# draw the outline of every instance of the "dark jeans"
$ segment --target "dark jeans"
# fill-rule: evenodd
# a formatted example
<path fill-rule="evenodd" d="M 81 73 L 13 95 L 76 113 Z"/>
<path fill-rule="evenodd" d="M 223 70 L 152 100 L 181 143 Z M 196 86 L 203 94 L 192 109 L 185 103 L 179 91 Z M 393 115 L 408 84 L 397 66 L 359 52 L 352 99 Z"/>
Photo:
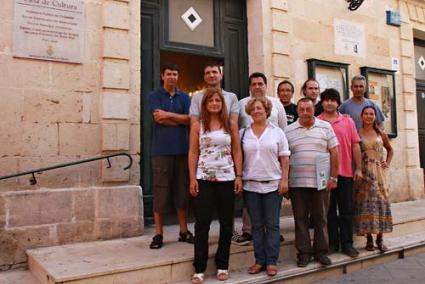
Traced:
<path fill-rule="evenodd" d="M 222 182 L 214 182 L 198 180 L 199 190 L 198 196 L 194 198 L 195 224 L 195 250 L 194 265 L 196 273 L 203 273 L 206 269 L 208 258 L 208 248 L 209 230 L 213 215 L 214 208 L 216 209 L 220 226 L 220 231 L 218 247 L 216 252 L 215 259 L 217 269 L 228 269 L 229 261 L 229 254 L 233 228 L 234 201 L 235 197 L 234 192 L 234 181 Z"/>
<path fill-rule="evenodd" d="M 276 265 L 279 256 L 280 248 L 280 209 L 282 200 L 282 196 L 280 196 L 277 191 L 263 194 L 247 191 L 243 192 L 246 204 L 252 225 L 252 234 L 254 249 L 256 263 L 262 265 Z"/>
<path fill-rule="evenodd" d="M 316 188 L 290 188 L 290 195 L 295 223 L 295 245 L 299 255 L 316 255 L 327 254 L 329 250 L 327 224 L 327 215 L 329 204 L 329 192 L 325 190 L 318 191 Z M 314 235 L 313 248 L 311 245 L 311 241 L 309 231 L 309 213 L 313 217 Z"/>
<path fill-rule="evenodd" d="M 338 176 L 338 181 L 337 188 L 331 191 L 330 202 L 328 214 L 328 223 L 329 245 L 337 249 L 341 244 L 341 249 L 344 250 L 346 246 L 352 246 L 353 242 L 353 192 L 352 188 L 353 184 L 353 178 Z"/>

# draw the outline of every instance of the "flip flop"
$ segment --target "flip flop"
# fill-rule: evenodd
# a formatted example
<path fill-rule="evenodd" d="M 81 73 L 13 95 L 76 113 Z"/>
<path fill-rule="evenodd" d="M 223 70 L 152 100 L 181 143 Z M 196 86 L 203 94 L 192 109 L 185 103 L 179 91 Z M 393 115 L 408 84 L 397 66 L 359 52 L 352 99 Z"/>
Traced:
<path fill-rule="evenodd" d="M 227 268 L 226 270 L 220 269 L 218 269 L 216 274 L 217 280 L 222 281 L 224 281 L 228 279 L 229 278 L 229 274 Z"/>
<path fill-rule="evenodd" d="M 191 280 L 193 284 L 200 284 L 204 282 L 204 273 L 196 273 L 192 275 Z"/>

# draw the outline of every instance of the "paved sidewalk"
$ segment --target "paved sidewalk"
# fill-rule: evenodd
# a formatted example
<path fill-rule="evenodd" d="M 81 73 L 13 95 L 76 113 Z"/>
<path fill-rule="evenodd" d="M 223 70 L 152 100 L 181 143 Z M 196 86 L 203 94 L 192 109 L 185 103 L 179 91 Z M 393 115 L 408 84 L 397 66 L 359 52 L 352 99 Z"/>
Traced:
<path fill-rule="evenodd" d="M 398 283 L 409 284 L 421 284 L 425 283 L 425 252 L 414 256 L 410 256 L 393 262 L 378 265 L 359 270 L 352 273 L 346 274 L 338 278 L 324 280 L 316 283 L 319 284 L 336 284 L 359 283 L 364 284 L 371 283 L 400 284 Z"/>

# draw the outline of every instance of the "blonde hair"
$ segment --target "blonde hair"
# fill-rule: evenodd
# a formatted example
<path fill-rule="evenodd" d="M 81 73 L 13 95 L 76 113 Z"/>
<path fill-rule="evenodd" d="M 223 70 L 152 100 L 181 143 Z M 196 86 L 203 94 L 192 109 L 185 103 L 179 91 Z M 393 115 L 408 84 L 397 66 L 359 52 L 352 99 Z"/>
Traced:
<path fill-rule="evenodd" d="M 248 115 L 250 115 L 253 108 L 253 106 L 256 102 L 260 102 L 263 106 L 266 112 L 267 116 L 267 119 L 270 115 L 273 107 L 271 101 L 264 96 L 263 97 L 259 97 L 251 98 L 248 102 L 245 107 L 245 110 Z"/>

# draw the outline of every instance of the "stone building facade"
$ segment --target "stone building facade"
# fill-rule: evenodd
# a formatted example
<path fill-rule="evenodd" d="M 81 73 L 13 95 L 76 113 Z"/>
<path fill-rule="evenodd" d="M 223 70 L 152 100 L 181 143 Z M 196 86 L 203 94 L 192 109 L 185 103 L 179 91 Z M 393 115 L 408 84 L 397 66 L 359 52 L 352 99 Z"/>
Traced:
<path fill-rule="evenodd" d="M 141 22 L 144 4 L 160 9 L 168 0 L 83 0 L 85 9 L 84 54 L 82 63 L 69 63 L 14 57 L 15 0 L 4 0 L 0 12 L 0 102 L 3 107 L 0 113 L 0 176 L 77 160 L 120 152 L 130 153 L 135 162 L 129 171 L 121 170 L 127 163 L 126 159 L 112 158 L 112 168 L 106 168 L 107 161 L 89 163 L 36 174 L 38 185 L 30 185 L 27 176 L 0 181 L 0 270 L 24 264 L 26 260 L 24 249 L 32 247 L 138 235 L 143 234 L 144 218 L 144 202 L 142 198 L 143 169 L 138 162 L 145 157 L 143 147 L 149 139 L 143 119 L 143 99 L 149 94 L 142 87 L 153 82 L 143 82 L 141 72 L 143 65 L 154 64 L 157 71 L 160 62 L 151 58 L 144 61 L 142 43 L 146 39 Z M 397 0 L 365 1 L 357 11 L 349 11 L 345 0 L 320 1 L 316 0 L 243 0 L 246 18 L 247 70 L 264 72 L 269 78 L 269 95 L 274 96 L 277 83 L 287 78 L 296 84 L 296 99 L 300 98 L 299 88 L 308 75 L 307 58 L 348 64 L 348 78 L 359 73 L 362 66 L 392 70 L 392 58 L 399 59 L 399 70 L 395 75 L 397 135 L 391 142 L 395 151 L 395 158 L 388 175 L 392 202 L 424 198 L 424 173 L 420 166 L 418 134 L 418 106 L 416 97 L 417 81 L 423 68 L 417 68 L 415 42 L 425 39 L 425 1 Z M 363 27 L 364 33 L 363 56 L 337 54 L 335 47 L 335 19 Z M 400 15 L 400 26 L 386 25 L 386 10 L 397 11 Z M 202 50 L 192 46 L 183 56 L 202 56 Z M 245 85 L 244 94 L 240 88 L 239 97 L 247 96 Z M 162 26 L 161 18 L 154 21 L 156 25 Z M 180 1 L 194 5 L 200 1 Z M 159 74 L 152 74 L 158 83 Z M 226 17 L 221 14 L 214 17 Z"/>

